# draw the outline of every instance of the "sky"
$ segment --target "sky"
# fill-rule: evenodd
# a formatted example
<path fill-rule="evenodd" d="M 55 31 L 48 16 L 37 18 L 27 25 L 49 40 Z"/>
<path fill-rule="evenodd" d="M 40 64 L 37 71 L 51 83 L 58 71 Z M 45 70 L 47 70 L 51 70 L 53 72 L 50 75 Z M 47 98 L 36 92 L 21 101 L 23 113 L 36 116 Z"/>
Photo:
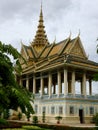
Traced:
<path fill-rule="evenodd" d="M 98 62 L 98 55 L 96 52 L 96 47 L 98 43 L 96 40 L 98 37 L 98 0 L 44 0 L 42 1 L 43 15 L 45 28 L 48 39 L 51 44 L 55 39 L 56 38 L 57 43 L 69 37 L 71 31 L 71 38 L 77 37 L 80 31 L 80 37 L 85 50 L 89 60 L 94 60 L 92 61 Z M 26 45 L 30 45 L 30 42 L 33 40 L 37 30 L 37 28 L 39 17 L 41 5 L 41 0 L 0 0 L 0 41 L 7 44 L 11 44 L 20 51 L 21 45 L 21 41 Z"/>

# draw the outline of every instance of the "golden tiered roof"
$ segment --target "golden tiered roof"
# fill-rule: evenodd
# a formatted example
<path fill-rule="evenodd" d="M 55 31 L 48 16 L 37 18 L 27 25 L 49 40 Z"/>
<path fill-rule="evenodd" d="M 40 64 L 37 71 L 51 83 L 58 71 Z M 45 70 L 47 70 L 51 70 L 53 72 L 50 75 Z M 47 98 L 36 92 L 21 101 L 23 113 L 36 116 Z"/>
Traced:
<path fill-rule="evenodd" d="M 35 38 L 33 41 L 32 43 L 31 41 L 31 46 L 33 46 L 37 53 L 41 52 L 45 46 L 49 44 L 47 37 L 47 36 L 44 29 L 45 27 L 43 23 L 44 23 L 43 17 L 42 6 L 41 7 L 41 8 L 39 20 L 38 29 L 36 33 Z"/>
<path fill-rule="evenodd" d="M 51 69 L 61 67 L 61 66 L 64 67 L 64 66 L 69 67 L 82 68 L 86 70 L 92 71 L 93 72 L 97 72 L 98 70 L 98 63 L 88 60 L 88 58 L 85 51 L 80 38 L 79 35 L 76 38 L 72 39 L 71 40 L 71 36 L 64 40 L 59 42 L 60 43 L 55 43 L 49 44 L 47 37 L 45 33 L 43 22 L 43 19 L 42 6 L 41 9 L 40 13 L 38 29 L 36 33 L 35 38 L 33 42 L 31 42 L 30 46 L 22 45 L 21 53 L 26 60 L 27 62 L 27 64 L 22 64 L 23 71 L 23 73 L 38 72 L 47 71 Z M 22 61 L 20 62 L 22 63 Z"/>

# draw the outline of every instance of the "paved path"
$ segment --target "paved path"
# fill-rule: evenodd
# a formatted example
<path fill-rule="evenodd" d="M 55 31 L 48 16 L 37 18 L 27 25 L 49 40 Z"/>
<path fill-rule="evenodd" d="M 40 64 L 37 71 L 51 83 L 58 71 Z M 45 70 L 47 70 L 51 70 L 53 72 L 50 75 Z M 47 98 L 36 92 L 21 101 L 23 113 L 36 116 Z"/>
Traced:
<path fill-rule="evenodd" d="M 95 125 L 93 124 L 68 124 L 69 126 L 80 127 L 95 127 Z"/>
<path fill-rule="evenodd" d="M 59 123 L 61 124 L 58 124 L 54 123 L 56 124 L 52 123 L 47 123 L 45 124 L 54 125 L 59 125 L 66 126 L 79 127 L 96 127 L 95 124 L 89 124 L 83 123 L 85 124 L 75 123 L 71 123 L 63 124 Z M 18 121 L 14 120 L 16 121 L 12 120 L 14 122 L 18 122 L 23 123 L 32 124 L 32 122 L 31 121 L 27 122 L 29 121 L 20 121 L 16 120 Z M 42 124 L 42 123 L 41 122 L 41 124 Z"/>
<path fill-rule="evenodd" d="M 78 127 L 96 127 L 95 124 L 88 124 L 84 123 L 84 124 L 77 123 L 73 123 L 61 124 L 62 123 L 58 124 L 53 124 L 55 123 L 51 124 L 53 123 L 48 123 L 46 124 L 53 125 L 58 125 L 65 126 Z"/>

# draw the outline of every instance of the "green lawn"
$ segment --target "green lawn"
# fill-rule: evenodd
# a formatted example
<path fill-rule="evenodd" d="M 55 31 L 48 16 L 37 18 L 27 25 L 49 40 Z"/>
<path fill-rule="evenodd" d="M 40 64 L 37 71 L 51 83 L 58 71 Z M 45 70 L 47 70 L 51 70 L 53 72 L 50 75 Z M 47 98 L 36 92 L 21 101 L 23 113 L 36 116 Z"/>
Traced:
<path fill-rule="evenodd" d="M 37 126 L 22 126 L 22 128 L 14 128 L 2 129 L 5 130 L 49 130 L 51 129 L 41 128 Z"/>

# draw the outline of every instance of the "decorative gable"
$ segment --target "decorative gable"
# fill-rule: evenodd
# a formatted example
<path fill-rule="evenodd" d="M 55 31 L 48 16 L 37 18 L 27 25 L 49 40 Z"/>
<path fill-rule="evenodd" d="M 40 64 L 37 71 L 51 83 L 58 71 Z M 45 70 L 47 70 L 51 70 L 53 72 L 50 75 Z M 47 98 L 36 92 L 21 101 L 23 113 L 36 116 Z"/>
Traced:
<path fill-rule="evenodd" d="M 23 57 L 27 62 L 28 56 L 26 52 L 25 47 L 22 43 L 21 51 L 22 52 L 20 52 L 23 58 L 20 58 L 19 60 L 23 69 L 24 68 L 28 65 L 24 62 Z"/>
<path fill-rule="evenodd" d="M 87 59 L 87 57 L 84 49 L 80 40 L 80 38 L 79 38 L 77 39 L 76 39 L 71 48 L 70 53 L 72 55 L 86 59 Z"/>
<path fill-rule="evenodd" d="M 26 51 L 24 45 L 22 45 L 21 52 L 21 54 L 26 61 L 28 58 L 27 52 Z"/>
<path fill-rule="evenodd" d="M 79 44 L 79 42 L 77 42 L 71 51 L 71 54 L 77 55 L 83 57 L 84 57 L 84 55 L 82 49 Z"/>

